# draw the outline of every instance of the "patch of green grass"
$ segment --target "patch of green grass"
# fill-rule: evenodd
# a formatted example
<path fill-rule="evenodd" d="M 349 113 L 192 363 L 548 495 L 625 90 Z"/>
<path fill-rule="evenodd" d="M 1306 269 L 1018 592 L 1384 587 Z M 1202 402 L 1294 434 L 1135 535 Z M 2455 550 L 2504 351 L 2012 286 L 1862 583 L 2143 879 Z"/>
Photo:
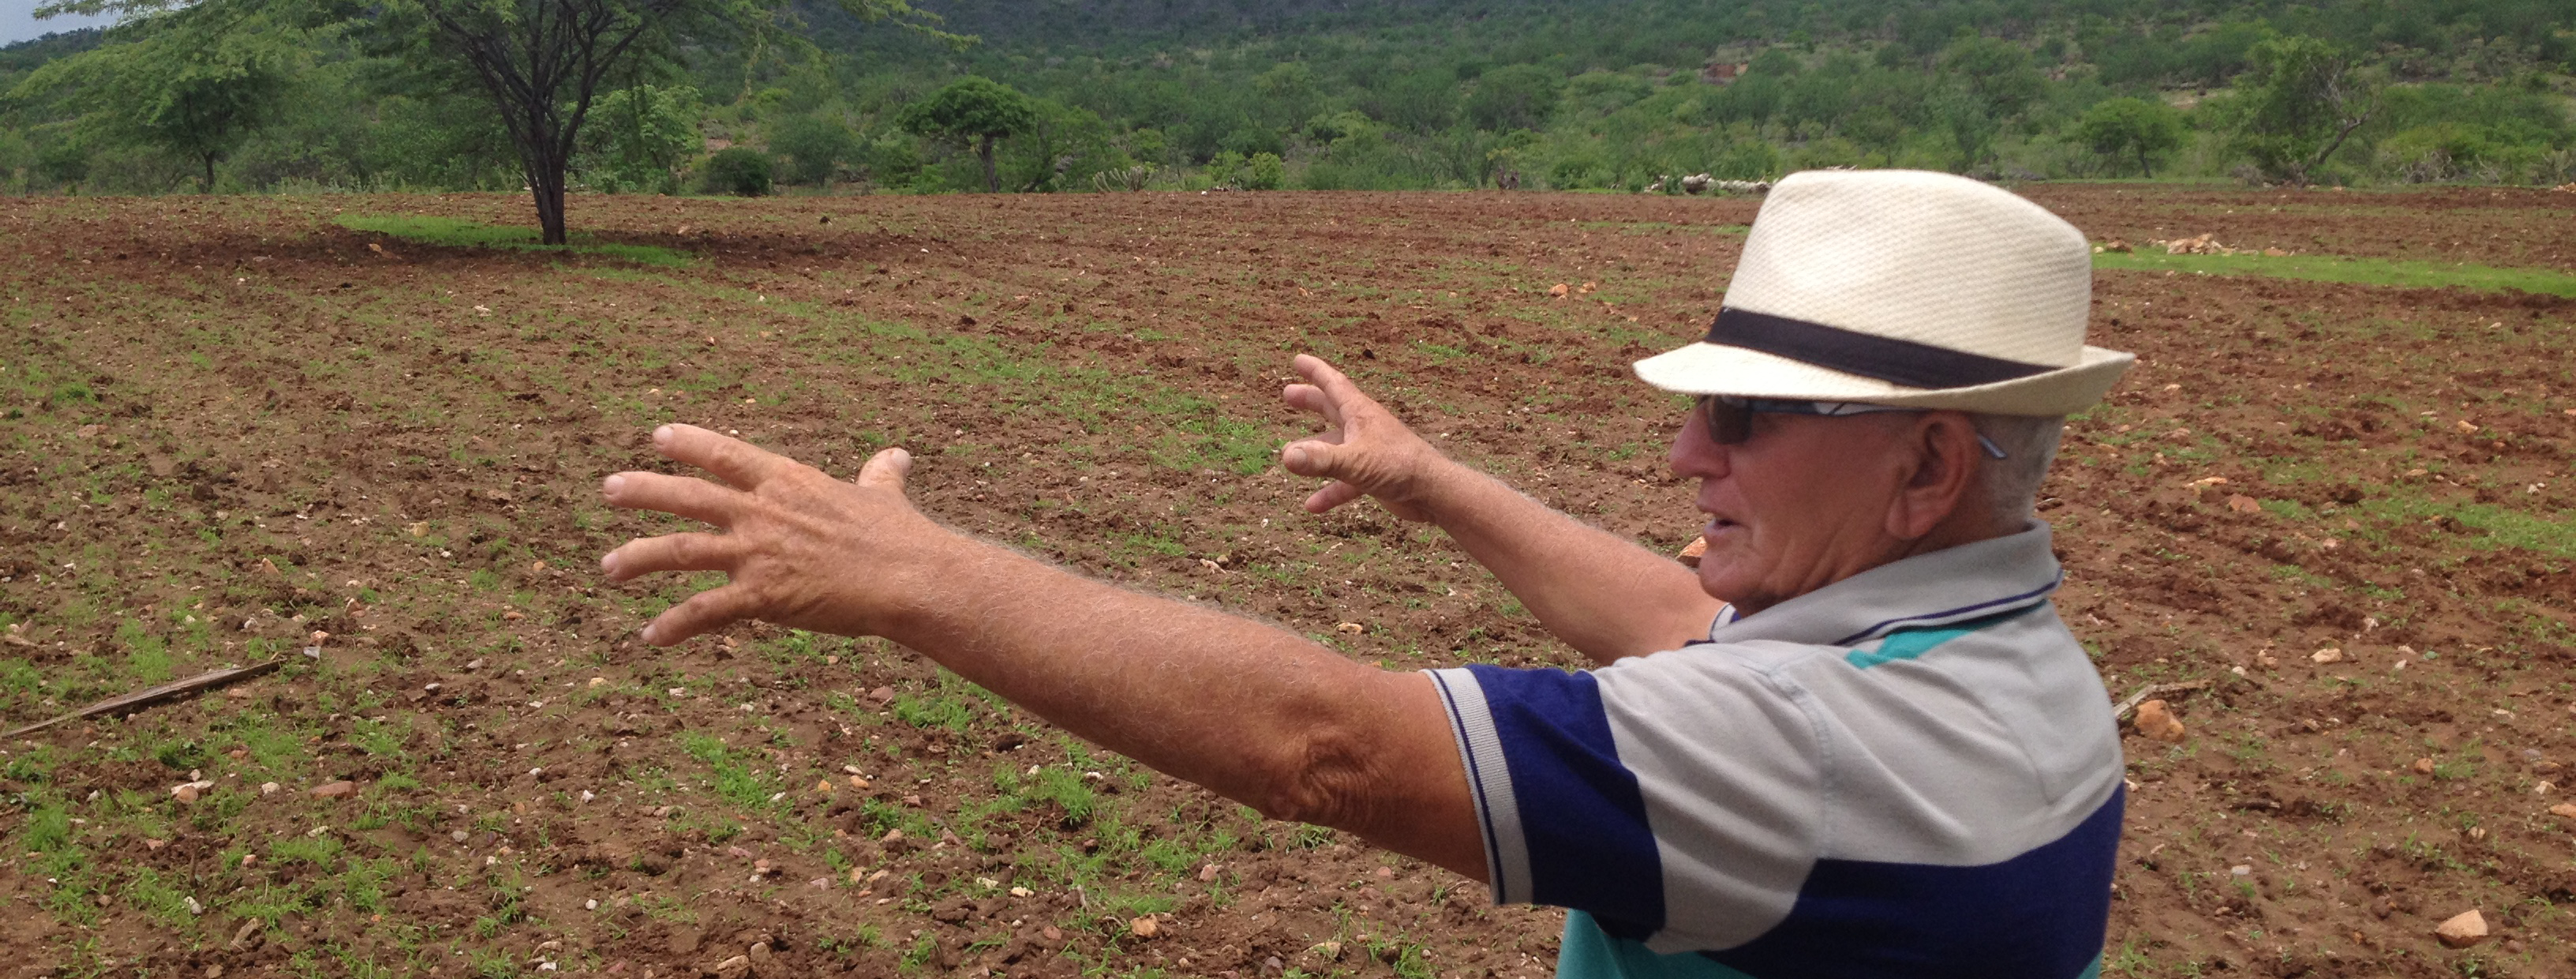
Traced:
<path fill-rule="evenodd" d="M 2258 276 L 2411 288 L 2454 287 L 2488 291 L 2516 289 L 2526 292 L 2576 297 L 2576 276 L 2554 270 L 2324 255 L 2169 255 L 2149 250 L 2129 253 L 2107 252 L 2093 256 L 2095 269 L 2197 273 L 2227 276 Z"/>
<path fill-rule="evenodd" d="M 694 264 L 693 256 L 670 249 L 644 245 L 599 242 L 587 235 L 573 235 L 573 243 L 559 246 L 543 245 L 538 229 L 484 225 L 450 218 L 414 215 L 344 215 L 335 219 L 337 224 L 355 230 L 386 235 L 419 244 L 442 247 L 483 248 L 593 255 L 657 266 L 679 268 Z"/>

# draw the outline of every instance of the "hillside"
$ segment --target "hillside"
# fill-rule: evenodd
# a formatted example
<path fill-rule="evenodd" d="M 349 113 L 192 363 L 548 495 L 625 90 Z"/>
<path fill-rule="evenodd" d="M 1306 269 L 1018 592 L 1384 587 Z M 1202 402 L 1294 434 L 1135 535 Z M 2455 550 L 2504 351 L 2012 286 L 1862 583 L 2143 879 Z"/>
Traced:
<path fill-rule="evenodd" d="M 828 2 L 792 6 L 778 28 L 684 38 L 626 82 L 629 112 L 600 114 L 576 163 L 576 183 L 599 191 L 701 188 L 702 145 L 759 147 L 789 186 L 925 191 L 981 189 L 989 178 L 968 148 L 904 130 L 895 112 L 967 73 L 993 78 L 1032 97 L 1035 123 L 999 141 L 993 182 L 1018 191 L 1082 190 L 1137 181 L 1173 187 L 1648 189 L 1692 172 L 1752 180 L 1812 166 L 1915 166 L 2010 178 L 2180 177 L 2327 183 L 2562 183 L 2576 179 L 2576 39 L 2560 3 L 2531 0 L 2163 4 L 2110 0 L 2061 4 L 1868 0 L 1626 0 L 1580 5 L 1484 0 L 1250 3 L 1245 0 L 922 0 L 938 29 L 975 38 L 962 49 L 924 32 L 855 20 Z M 523 182 L 508 139 L 462 77 L 425 75 L 354 34 L 319 32 L 266 96 L 287 107 L 248 124 L 205 175 L 118 112 L 67 88 L 16 90 L 0 118 L 0 181 L 19 191 L 225 189 L 514 187 Z M 0 80 L 99 42 L 88 38 L 8 49 Z M 697 131 L 636 150 L 646 108 L 661 128 Z"/>

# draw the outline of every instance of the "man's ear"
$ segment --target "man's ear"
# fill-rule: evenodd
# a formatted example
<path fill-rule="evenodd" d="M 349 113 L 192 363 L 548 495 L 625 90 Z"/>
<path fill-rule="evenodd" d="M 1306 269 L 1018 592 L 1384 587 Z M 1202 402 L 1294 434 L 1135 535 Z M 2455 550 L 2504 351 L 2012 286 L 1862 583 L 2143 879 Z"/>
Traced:
<path fill-rule="evenodd" d="M 1887 511 L 1885 530 L 1892 536 L 1909 541 L 1919 540 L 1952 520 L 1966 505 L 1975 484 L 1980 452 L 1976 431 L 1968 415 L 1957 411 L 1935 411 L 1916 416 L 1903 444 L 1912 456 L 1912 471 Z"/>

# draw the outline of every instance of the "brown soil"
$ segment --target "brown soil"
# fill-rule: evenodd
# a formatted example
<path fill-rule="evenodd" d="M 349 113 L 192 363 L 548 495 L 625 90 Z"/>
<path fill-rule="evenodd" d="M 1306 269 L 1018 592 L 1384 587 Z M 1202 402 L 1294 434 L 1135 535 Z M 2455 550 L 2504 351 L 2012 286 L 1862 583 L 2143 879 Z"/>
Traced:
<path fill-rule="evenodd" d="M 1715 309 L 1756 201 L 1603 196 L 1274 194 L 575 201 L 577 228 L 697 255 L 690 269 L 426 245 L 339 229 L 334 212 L 524 220 L 512 196 L 0 201 L 8 312 L 0 423 L 0 718 L 21 723 L 164 677 L 281 654 L 287 669 L 221 695 L 0 744 L 0 943 L 37 968 L 521 975 L 556 968 L 686 976 L 765 944 L 769 973 L 1545 975 L 1561 915 L 1490 907 L 1475 884 L 1334 835 L 1273 822 L 1090 749 L 893 648 L 752 626 L 665 652 L 627 638 L 689 582 L 608 585 L 589 569 L 615 543 L 674 524 L 598 506 L 600 476 L 657 463 L 643 435 L 662 419 L 723 428 L 841 472 L 886 443 L 913 449 L 915 498 L 945 520 L 1114 580 L 1263 616 L 1389 667 L 1574 661 L 1446 539 L 1362 506 L 1319 519 L 1267 455 L 1308 425 L 1275 401 L 1294 351 L 1331 358 L 1450 451 L 1602 526 L 1672 549 L 1690 538 L 1689 488 L 1661 471 L 1680 403 L 1635 384 L 1625 362 L 1694 337 Z M 2130 737 L 2133 795 L 2109 946 L 2112 975 L 2557 975 L 2571 970 L 2576 820 L 2548 814 L 2569 778 L 2576 538 L 2567 521 L 2576 385 L 2563 352 L 2576 300 L 2106 272 L 2092 340 L 2142 357 L 2111 402 L 2075 422 L 2044 505 L 2070 575 L 2059 609 L 2097 651 L 2111 692 L 2195 678 L 2214 685 L 2171 698 L 2189 733 L 2178 746 Z M 2576 268 L 2569 195 L 2477 191 L 2356 195 L 2225 193 L 2044 186 L 2030 192 L 2098 237 L 2213 233 L 2231 246 Z M 2439 946 L 2433 924 L 2474 906 L 2498 934 L 2465 952 Z M 194 805 L 170 797 L 193 769 L 216 784 Z M 335 778 L 358 784 L 345 801 L 306 794 Z"/>

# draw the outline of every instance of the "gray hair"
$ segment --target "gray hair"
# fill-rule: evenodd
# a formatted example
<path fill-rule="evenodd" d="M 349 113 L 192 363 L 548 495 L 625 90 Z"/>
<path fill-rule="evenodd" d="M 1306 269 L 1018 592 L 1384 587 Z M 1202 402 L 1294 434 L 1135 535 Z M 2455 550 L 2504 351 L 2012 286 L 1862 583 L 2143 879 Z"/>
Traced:
<path fill-rule="evenodd" d="M 2004 459 L 1985 458 L 1980 477 L 1986 505 L 1997 524 L 2018 529 L 2033 517 L 2038 491 L 2060 445 L 2065 418 L 1970 413 L 1974 429 L 2006 454 Z"/>

